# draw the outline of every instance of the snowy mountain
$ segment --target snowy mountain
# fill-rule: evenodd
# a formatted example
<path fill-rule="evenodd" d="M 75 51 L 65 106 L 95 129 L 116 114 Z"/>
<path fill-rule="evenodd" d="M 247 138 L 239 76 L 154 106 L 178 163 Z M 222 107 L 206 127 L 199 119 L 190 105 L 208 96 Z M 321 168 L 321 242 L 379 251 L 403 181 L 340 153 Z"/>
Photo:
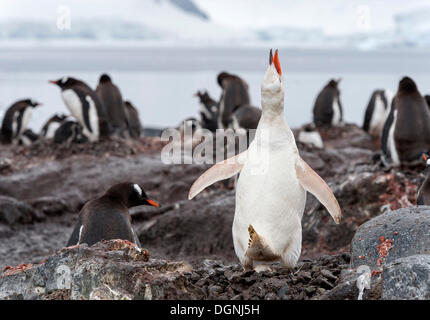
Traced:
<path fill-rule="evenodd" d="M 129 42 L 138 43 L 159 43 L 175 45 L 266 45 L 298 47 L 354 47 L 364 49 L 395 46 L 408 47 L 430 47 L 430 4 L 428 0 L 385 0 L 373 1 L 366 5 L 360 0 L 305 0 L 301 1 L 291 0 L 145 0 L 74 0 L 64 8 L 62 0 L 0 0 L 0 41 L 9 43 L 14 42 L 77 42 L 94 44 L 95 42 L 112 44 Z M 68 20 L 71 28 L 63 28 L 58 24 Z"/>

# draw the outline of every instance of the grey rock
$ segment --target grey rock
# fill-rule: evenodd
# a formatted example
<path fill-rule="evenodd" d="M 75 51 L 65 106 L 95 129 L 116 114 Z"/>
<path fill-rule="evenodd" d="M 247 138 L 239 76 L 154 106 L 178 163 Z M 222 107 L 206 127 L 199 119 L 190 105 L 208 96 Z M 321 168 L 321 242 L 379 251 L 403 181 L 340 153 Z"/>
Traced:
<path fill-rule="evenodd" d="M 430 254 L 430 207 L 426 206 L 419 206 L 417 207 L 409 207 L 387 212 L 367 222 L 359 227 L 351 243 L 352 266 L 357 267 L 361 265 L 367 265 L 373 270 L 379 267 L 377 261 L 381 256 L 377 246 L 381 243 L 380 236 L 392 240 L 392 247 L 389 251 L 385 259 L 382 259 L 382 264 L 393 262 L 399 258 L 420 254 Z"/>
<path fill-rule="evenodd" d="M 17 200 L 11 197 L 5 196 L 0 196 L 0 221 L 9 225 L 14 225 L 18 223 L 25 224 L 31 223 L 35 221 L 40 221 L 45 218 L 43 214 L 35 210 L 31 207 L 25 203 Z"/>
<path fill-rule="evenodd" d="M 383 278 L 382 299 L 393 300 L 430 300 L 430 255 L 416 255 L 398 259 L 384 267 Z"/>

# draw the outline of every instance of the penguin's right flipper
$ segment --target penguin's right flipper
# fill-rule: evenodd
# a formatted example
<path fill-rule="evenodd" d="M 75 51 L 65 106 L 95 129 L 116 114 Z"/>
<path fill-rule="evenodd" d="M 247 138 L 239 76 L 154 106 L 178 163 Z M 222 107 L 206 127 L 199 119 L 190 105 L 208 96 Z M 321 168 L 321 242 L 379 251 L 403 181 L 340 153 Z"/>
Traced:
<path fill-rule="evenodd" d="M 193 199 L 193 198 L 207 187 L 218 181 L 227 179 L 235 175 L 242 169 L 246 159 L 247 151 L 245 151 L 231 158 L 225 160 L 216 164 L 203 173 L 193 184 L 190 189 L 188 197 L 189 200 Z"/>
<path fill-rule="evenodd" d="M 326 208 L 334 220 L 337 224 L 340 222 L 341 216 L 341 210 L 337 200 L 329 187 L 323 179 L 302 159 L 299 156 L 296 165 L 296 175 L 302 187 L 307 191 L 311 192 Z"/>

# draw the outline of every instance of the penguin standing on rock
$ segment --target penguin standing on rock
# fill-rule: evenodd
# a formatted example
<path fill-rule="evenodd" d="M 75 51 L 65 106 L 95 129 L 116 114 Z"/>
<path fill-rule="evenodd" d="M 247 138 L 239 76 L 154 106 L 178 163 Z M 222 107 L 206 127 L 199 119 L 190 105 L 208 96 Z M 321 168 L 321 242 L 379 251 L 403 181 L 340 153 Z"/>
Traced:
<path fill-rule="evenodd" d="M 127 131 L 126 120 L 126 116 L 122 96 L 120 91 L 118 87 L 113 83 L 111 79 L 107 74 L 102 74 L 99 80 L 99 83 L 96 89 L 96 93 L 102 102 L 105 108 L 107 116 L 108 121 L 113 131 L 113 134 L 123 137 Z"/>
<path fill-rule="evenodd" d="M 85 243 L 90 246 L 102 240 L 111 240 L 116 239 L 127 240 L 133 243 L 138 247 L 141 248 L 139 240 L 131 224 L 131 217 L 128 209 L 132 207 L 143 205 L 147 205 L 157 207 L 161 206 L 155 201 L 148 199 L 144 191 L 138 184 L 128 182 L 114 185 L 101 197 L 90 201 L 86 203 L 79 214 L 78 221 L 67 244 L 68 247 Z"/>
<path fill-rule="evenodd" d="M 337 80 L 331 79 L 318 95 L 314 105 L 313 114 L 314 123 L 317 127 L 326 126 L 335 126 L 341 124 L 343 121 L 343 114 L 342 105 L 340 99 L 340 91 L 338 87 L 339 83 L 341 79 Z"/>
<path fill-rule="evenodd" d="M 41 133 L 42 136 L 48 139 L 53 138 L 57 129 L 59 128 L 62 122 L 66 119 L 66 115 L 59 115 L 55 114 L 55 115 L 48 119 L 48 120 L 44 125 L 42 128 Z"/>
<path fill-rule="evenodd" d="M 247 150 L 234 157 L 218 163 L 205 172 L 195 181 L 190 190 L 189 199 L 194 197 L 208 186 L 217 181 L 229 178 L 240 172 L 236 190 L 236 206 L 232 230 L 235 252 L 245 270 L 254 268 L 257 263 L 265 263 L 280 260 L 286 268 L 294 268 L 301 254 L 302 231 L 301 222 L 305 207 L 307 191 L 311 192 L 327 209 L 337 224 L 341 218 L 341 212 L 338 202 L 330 189 L 321 177 L 300 157 L 293 134 L 284 118 L 284 83 L 277 50 L 273 58 L 270 50 L 269 65 L 264 78 L 261 90 L 262 114 L 255 138 Z M 260 265 L 256 270 L 260 271 L 268 268 Z"/>
<path fill-rule="evenodd" d="M 388 90 L 375 90 L 372 94 L 365 113 L 365 117 L 363 125 L 363 130 L 367 132 L 371 135 L 375 137 L 380 137 L 382 134 L 383 127 L 391 109 L 391 105 L 393 97 L 393 94 Z"/>
<path fill-rule="evenodd" d="M 70 77 L 64 77 L 55 81 L 51 81 L 49 82 L 60 87 L 62 91 L 62 97 L 64 102 L 72 114 L 78 121 L 82 125 L 84 134 L 93 142 L 98 140 L 100 136 L 108 136 L 111 132 L 111 128 L 108 122 L 105 108 L 95 91 L 91 89 L 88 85 L 81 81 Z"/>
<path fill-rule="evenodd" d="M 228 127 L 230 117 L 235 110 L 242 105 L 250 105 L 250 99 L 248 91 L 248 84 L 238 76 L 230 74 L 226 72 L 222 72 L 217 76 L 217 81 L 223 91 L 221 97 L 219 104 L 218 129 L 220 129 Z"/>
<path fill-rule="evenodd" d="M 422 153 L 426 153 L 430 151 L 430 112 L 426 102 L 420 93 L 414 81 L 408 77 L 404 77 L 399 83 L 398 91 L 394 97 L 390 113 L 385 123 L 381 141 L 383 154 L 382 155 L 382 160 L 385 166 L 399 166 L 403 163 L 412 163 L 418 160 Z"/>
<path fill-rule="evenodd" d="M 15 102 L 12 106 L 10 106 L 7 110 L 3 118 L 2 126 L 1 131 L 3 139 L 6 143 L 11 143 L 18 144 L 21 138 L 26 130 L 32 113 L 35 107 L 42 105 L 34 100 L 26 99 Z"/>
<path fill-rule="evenodd" d="M 419 188 L 417 200 L 417 205 L 430 205 L 430 159 L 428 155 L 423 153 L 422 157 L 426 164 L 426 176 L 424 181 L 420 188 Z"/>
<path fill-rule="evenodd" d="M 134 107 L 130 101 L 125 101 L 124 103 L 124 107 L 127 127 L 130 137 L 136 139 L 140 137 L 142 132 L 142 125 L 140 121 L 139 116 L 138 110 Z"/>

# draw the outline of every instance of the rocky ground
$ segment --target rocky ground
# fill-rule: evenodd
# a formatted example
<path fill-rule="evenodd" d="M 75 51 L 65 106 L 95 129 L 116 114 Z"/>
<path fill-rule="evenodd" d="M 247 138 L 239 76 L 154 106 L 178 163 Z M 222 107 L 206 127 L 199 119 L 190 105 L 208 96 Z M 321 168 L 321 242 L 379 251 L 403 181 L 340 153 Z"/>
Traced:
<path fill-rule="evenodd" d="M 367 265 L 372 276 L 368 289 L 364 290 L 363 299 L 400 298 L 388 289 L 401 270 L 415 276 L 415 284 L 428 279 L 430 243 L 418 239 L 430 239 L 427 210 L 415 208 L 417 190 L 424 178 L 423 166 L 386 169 L 378 162 L 378 143 L 355 125 L 348 124 L 343 127 L 320 131 L 326 148 L 320 149 L 298 144 L 301 156 L 329 183 L 340 204 L 343 216 L 340 225 L 336 225 L 326 211 L 313 196 L 308 195 L 303 222 L 303 247 L 301 259 L 295 270 L 285 270 L 275 263 L 271 271 L 262 273 L 242 272 L 234 253 L 231 232 L 234 209 L 234 192 L 221 182 L 207 189 L 191 201 L 186 200 L 189 186 L 209 165 L 166 165 L 160 161 L 160 151 L 165 144 L 156 138 L 143 138 L 138 141 L 108 140 L 93 144 L 58 146 L 46 141 L 28 147 L 0 145 L 0 264 L 3 272 L 0 278 L 0 298 L 77 299 L 99 298 L 104 299 L 174 299 L 357 299 L 360 292 L 355 282 L 367 280 L 358 268 L 362 264 Z M 131 180 L 142 185 L 148 195 L 162 203 L 162 208 L 139 207 L 132 210 L 133 224 L 146 251 L 140 253 L 122 241 L 104 242 L 89 248 L 62 249 L 68 240 L 80 209 L 85 202 L 102 194 L 111 184 Z M 429 298 L 430 285 L 414 289 L 406 283 L 402 298 Z M 65 265 L 72 273 L 71 282 L 63 288 L 58 288 L 58 280 Z M 424 227 L 413 229 L 414 222 Z M 415 238 L 421 245 L 413 245 Z M 389 215 L 394 213 L 399 221 Z"/>

